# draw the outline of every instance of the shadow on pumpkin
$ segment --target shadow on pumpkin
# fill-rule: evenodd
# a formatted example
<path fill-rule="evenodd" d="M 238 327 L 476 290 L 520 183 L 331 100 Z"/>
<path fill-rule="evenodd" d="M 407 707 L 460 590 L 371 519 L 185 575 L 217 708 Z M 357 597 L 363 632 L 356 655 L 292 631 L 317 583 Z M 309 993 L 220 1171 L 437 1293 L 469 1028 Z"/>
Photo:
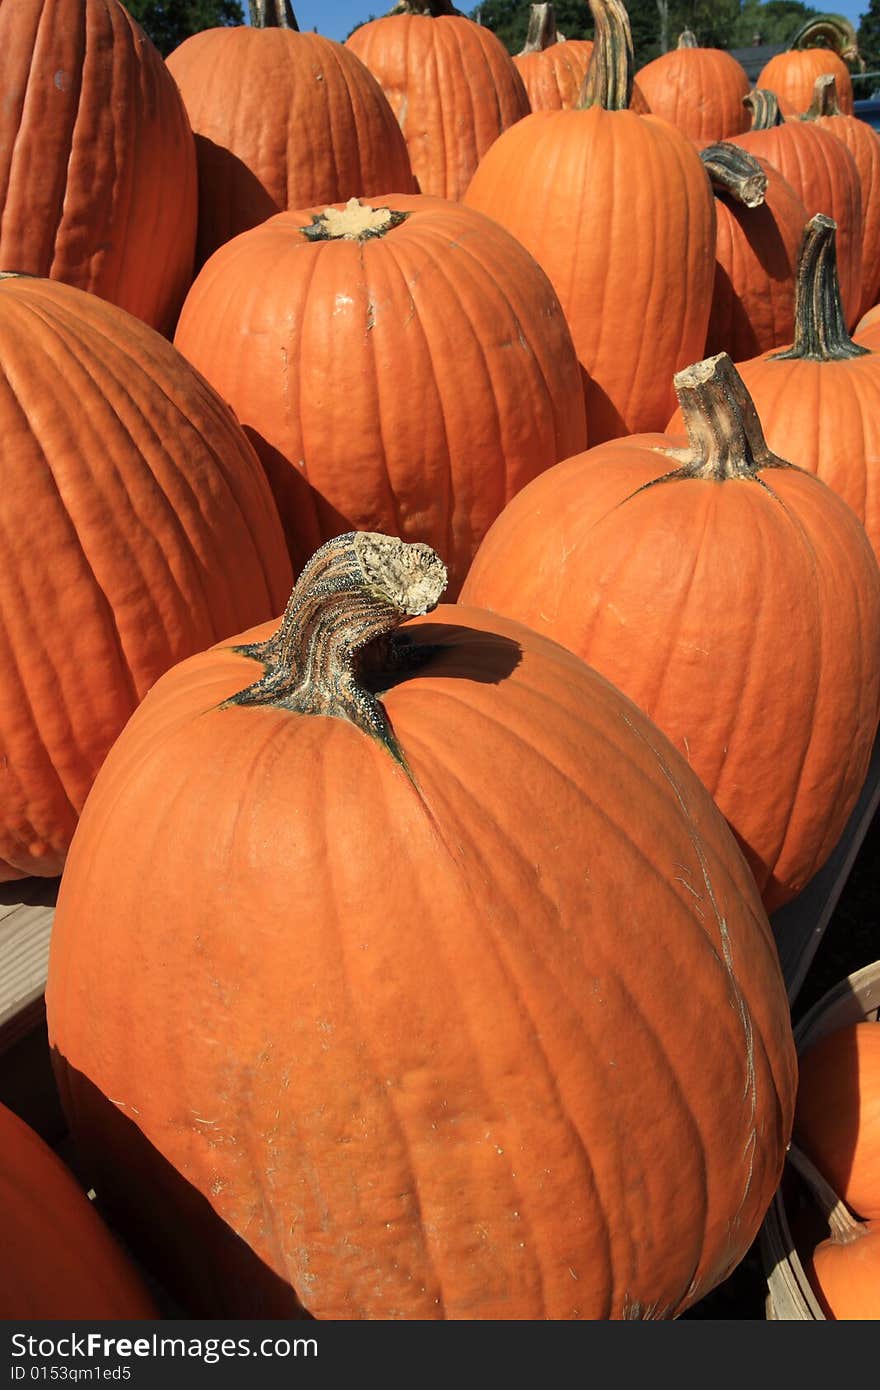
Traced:
<path fill-rule="evenodd" d="M 216 1213 L 204 1197 L 158 1152 L 136 1125 L 85 1076 L 68 1065 L 56 1048 L 51 1051 L 57 1085 L 76 1145 L 76 1172 L 96 1191 L 96 1207 L 142 1268 L 160 1285 L 153 1291 L 164 1317 L 287 1319 L 310 1319 L 291 1286 L 270 1269 Z"/>
<path fill-rule="evenodd" d="M 195 134 L 198 173 L 199 217 L 195 265 L 196 274 L 214 251 L 238 234 L 260 224 L 282 210 L 260 181 L 248 167 L 228 149 L 199 134 Z"/>

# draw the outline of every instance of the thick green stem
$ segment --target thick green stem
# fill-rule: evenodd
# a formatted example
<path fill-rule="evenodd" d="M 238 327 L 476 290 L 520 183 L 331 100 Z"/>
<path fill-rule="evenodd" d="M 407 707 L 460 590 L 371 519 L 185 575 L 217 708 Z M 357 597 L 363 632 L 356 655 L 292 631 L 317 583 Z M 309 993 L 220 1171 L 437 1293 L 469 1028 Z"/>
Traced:
<path fill-rule="evenodd" d="M 693 48 L 699 47 L 698 41 L 694 33 L 686 28 L 679 36 L 677 45 L 678 49 Z"/>
<path fill-rule="evenodd" d="M 863 72 L 866 66 L 859 52 L 856 31 L 852 23 L 841 16 L 830 14 L 823 14 L 809 18 L 796 32 L 789 45 L 789 51 L 818 46 L 823 46 L 831 49 L 847 62 L 858 62 Z"/>
<path fill-rule="evenodd" d="M 749 208 L 756 208 L 764 203 L 768 180 L 766 174 L 754 156 L 731 142 L 722 142 L 703 148 L 700 152 L 700 158 L 709 176 L 715 194 L 726 197 Z"/>
<path fill-rule="evenodd" d="M 869 349 L 856 344 L 849 334 L 842 305 L 836 259 L 836 222 L 823 214 L 816 214 L 806 225 L 800 247 L 796 279 L 794 340 L 790 349 L 772 354 L 773 360 L 792 360 L 841 361 L 869 354 Z"/>
<path fill-rule="evenodd" d="M 754 89 L 743 97 L 743 104 L 751 110 L 752 114 L 751 130 L 759 130 L 768 129 L 784 124 L 784 119 L 779 109 L 778 99 L 775 93 L 767 89 Z"/>
<path fill-rule="evenodd" d="M 428 544 L 411 544 L 378 533 L 352 532 L 331 540 L 316 552 L 300 574 L 277 632 L 263 645 L 239 648 L 242 654 L 264 663 L 263 677 L 225 702 L 226 707 L 270 705 L 309 715 L 325 715 L 344 719 L 381 743 L 405 767 L 405 760 L 382 705 L 361 678 L 369 646 L 386 643 L 405 618 L 430 612 L 437 604 L 448 582 L 446 568 Z"/>
<path fill-rule="evenodd" d="M 286 28 L 299 32 L 299 27 L 292 8 L 291 0 L 248 0 L 249 19 L 251 27 L 256 28 L 281 27 Z"/>
<path fill-rule="evenodd" d="M 588 0 L 594 21 L 594 45 L 577 104 L 578 108 L 583 109 L 598 105 L 609 111 L 625 110 L 629 107 L 632 94 L 634 71 L 634 53 L 628 15 L 621 0 Z"/>
<path fill-rule="evenodd" d="M 531 4 L 528 31 L 524 45 L 518 56 L 541 52 L 552 46 L 558 41 L 554 5 L 547 0 L 546 3 Z"/>
<path fill-rule="evenodd" d="M 787 1159 L 791 1166 L 804 1181 L 827 1221 L 834 1242 L 844 1244 L 858 1239 L 865 1234 L 864 1225 L 857 1220 L 811 1160 L 793 1143 L 788 1150 Z"/>
<path fill-rule="evenodd" d="M 722 353 L 684 369 L 675 375 L 673 383 L 682 412 L 690 444 L 687 456 L 683 458 L 679 476 L 719 481 L 735 478 L 752 478 L 762 469 L 770 467 L 791 467 L 769 450 L 753 401 L 728 354 Z"/>
<path fill-rule="evenodd" d="M 801 119 L 812 120 L 822 117 L 841 115 L 836 86 L 836 77 L 832 74 L 823 74 L 816 78 L 812 103 Z"/>

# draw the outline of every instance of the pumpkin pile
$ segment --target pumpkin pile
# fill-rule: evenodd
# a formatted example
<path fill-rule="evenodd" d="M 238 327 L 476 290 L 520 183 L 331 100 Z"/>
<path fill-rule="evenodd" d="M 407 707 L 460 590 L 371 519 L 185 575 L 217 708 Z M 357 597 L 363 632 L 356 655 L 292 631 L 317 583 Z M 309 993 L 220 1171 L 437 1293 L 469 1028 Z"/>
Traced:
<path fill-rule="evenodd" d="M 172 143 L 185 236 L 163 249 L 147 211 L 104 230 L 106 208 L 136 200 L 130 173 L 70 229 L 64 215 L 88 196 L 72 129 L 6 172 L 0 288 L 0 527 L 0 877 L 59 876 L 45 1004 L 56 1079 L 84 1182 L 134 1258 L 189 1316 L 333 1319 L 675 1319 L 724 1281 L 746 1256 L 779 1185 L 796 1115 L 797 1065 L 789 1003 L 769 913 L 798 894 L 829 858 L 861 793 L 880 718 L 880 605 L 873 351 L 853 329 L 879 290 L 873 149 L 835 110 L 828 81 L 807 120 L 783 122 L 769 85 L 756 97 L 733 61 L 692 39 L 637 74 L 622 0 L 590 0 L 595 38 L 580 47 L 556 34 L 551 5 L 534 5 L 527 51 L 517 55 L 445 0 L 404 0 L 339 43 L 299 31 L 288 0 L 254 3 L 249 25 L 197 33 L 163 61 L 117 0 L 23 0 L 0 10 L 26 99 L 45 103 L 48 35 L 84 44 L 100 23 L 104 98 L 81 92 L 79 111 L 111 107 L 112 77 L 133 44 L 149 87 L 123 122 L 127 138 L 158 151 L 152 112 Z M 72 1271 L 48 1260 L 33 1315 L 54 1316 Z M 16 264 L 22 223 L 46 253 Z M 105 1315 L 84 1282 L 77 1316 Z M 161 292 L 142 266 L 147 231 Z"/>

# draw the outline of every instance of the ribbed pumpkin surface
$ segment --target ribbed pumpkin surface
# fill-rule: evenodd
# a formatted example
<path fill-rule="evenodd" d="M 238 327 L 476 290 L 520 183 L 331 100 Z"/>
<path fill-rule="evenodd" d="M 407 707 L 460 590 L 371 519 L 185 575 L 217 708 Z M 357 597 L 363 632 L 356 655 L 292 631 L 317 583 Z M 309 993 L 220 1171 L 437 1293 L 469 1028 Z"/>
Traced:
<path fill-rule="evenodd" d="M 286 29 L 236 26 L 196 32 L 168 56 L 167 65 L 180 88 L 196 136 L 199 170 L 199 264 L 227 240 L 282 210 L 345 200 L 354 195 L 413 191 L 412 170 L 400 130 L 376 80 L 345 46 L 318 35 Z"/>
<path fill-rule="evenodd" d="M 0 280 L 0 417 L 3 443 L 0 464 L 0 763 L 3 773 L 0 801 L 0 878 L 58 874 L 79 812 L 102 758 L 138 701 L 165 668 L 256 619 L 263 619 L 283 608 L 291 574 L 278 518 L 259 463 L 228 408 L 172 347 L 148 327 L 98 298 L 37 277 Z"/>
<path fill-rule="evenodd" d="M 186 301 L 174 342 L 232 406 L 253 440 L 270 477 L 297 571 L 319 544 L 346 529 L 374 530 L 430 543 L 450 568 L 450 594 L 456 593 L 481 537 L 508 500 L 531 478 L 586 442 L 580 372 L 564 313 L 548 279 L 523 248 L 497 224 L 458 204 L 417 196 L 361 200 L 362 208 L 406 213 L 405 220 L 363 240 L 310 240 L 320 208 L 279 215 L 218 251 L 198 277 Z"/>
<path fill-rule="evenodd" d="M 159 1316 L 140 1278 L 69 1171 L 41 1138 L 11 1111 L 0 1104 L 0 1223 L 3 1233 L 3 1258 L 0 1262 L 0 1319 L 22 1321 L 49 1319 L 152 1319 Z"/>
<path fill-rule="evenodd" d="M 531 110 L 525 87 L 509 53 L 493 31 L 462 16 L 390 15 L 362 25 L 346 41 L 346 46 L 364 62 L 380 83 L 403 132 L 420 193 L 460 199 L 480 159 L 501 133 Z"/>
<path fill-rule="evenodd" d="M 591 40 L 571 40 L 554 43 L 542 51 L 514 55 L 514 62 L 523 80 L 532 110 L 557 109 L 568 109 L 576 105 L 593 47 Z"/>
<path fill-rule="evenodd" d="M 812 123 L 839 139 L 853 156 L 859 175 L 861 190 L 862 220 L 862 289 L 858 313 L 864 314 L 874 305 L 880 293 L 880 137 L 866 122 L 852 115 L 841 114 L 817 117 Z"/>
<path fill-rule="evenodd" d="M 839 55 L 828 47 L 812 47 L 775 54 L 763 68 L 757 79 L 756 87 L 772 90 L 777 96 L 781 112 L 787 116 L 802 115 L 810 105 L 816 78 L 828 73 L 835 77 L 841 109 L 845 114 L 853 114 L 854 93 L 849 68 Z"/>
<path fill-rule="evenodd" d="M 749 79 L 741 65 L 731 54 L 717 49 L 696 47 L 684 47 L 667 51 L 638 70 L 637 80 L 650 112 L 671 122 L 689 138 L 698 143 L 722 140 L 749 127 L 750 116 L 741 99 L 750 89 Z"/>
<path fill-rule="evenodd" d="M 711 799 L 667 741 L 615 689 L 556 644 L 478 611 L 445 606 L 405 631 L 436 648 L 428 664 L 381 696 L 413 778 L 378 743 L 341 719 L 220 703 L 260 675 L 256 663 L 225 647 L 192 658 L 158 682 L 115 746 L 90 797 L 62 883 L 52 942 L 48 1010 L 65 1101 L 102 1197 L 155 1244 L 167 1278 L 190 1269 L 190 1296 L 240 1316 L 256 1306 L 277 1317 L 296 1309 L 290 1285 L 317 1318 L 643 1318 L 672 1316 L 724 1277 L 747 1250 L 778 1181 L 795 1097 L 794 1049 L 776 950 L 750 874 Z M 215 1290 L 212 1209 L 239 1235 Z M 159 1175 L 164 1186 L 161 1230 L 145 1198 Z M 180 1203 L 189 1211 L 187 1229 L 175 1230 Z"/>
<path fill-rule="evenodd" d="M 117 0 L 5 0 L 0 11 L 0 207 L 0 270 L 27 272 L 60 280 L 109 300 L 169 334 L 192 275 L 197 213 L 196 156 L 192 133 L 180 95 L 157 50 Z"/>

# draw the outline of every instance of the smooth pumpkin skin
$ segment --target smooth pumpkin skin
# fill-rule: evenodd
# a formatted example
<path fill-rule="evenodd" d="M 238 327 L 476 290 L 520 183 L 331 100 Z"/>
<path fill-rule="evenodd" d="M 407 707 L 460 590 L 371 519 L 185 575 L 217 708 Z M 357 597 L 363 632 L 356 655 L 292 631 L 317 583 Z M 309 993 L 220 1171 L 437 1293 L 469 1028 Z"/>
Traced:
<path fill-rule="evenodd" d="M 3 1258 L 0 1262 L 0 1319 L 20 1321 L 51 1319 L 155 1319 L 159 1315 L 136 1270 L 103 1223 L 99 1215 L 62 1161 L 34 1131 L 4 1105 L 0 1105 L 0 1222 L 3 1232 Z"/>
<path fill-rule="evenodd" d="M 513 55 L 513 60 L 526 88 L 531 110 L 568 109 L 576 105 L 593 48 L 592 40 L 569 40 L 555 43 L 540 51 Z"/>
<path fill-rule="evenodd" d="M 799 1143 L 840 1197 L 862 1218 L 880 1221 L 880 1027 L 876 1021 L 865 1021 L 842 1028 L 824 1036 L 802 1054 L 795 1125 Z"/>
<path fill-rule="evenodd" d="M 528 114 L 530 107 L 524 83 L 508 51 L 492 30 L 462 15 L 390 14 L 363 24 L 348 37 L 344 45 L 362 61 L 379 82 L 403 131 L 419 193 L 456 200 L 462 196 L 481 157 L 503 131 Z"/>
<path fill-rule="evenodd" d="M 0 278 L 0 420 L 2 424 L 0 607 L 0 879 L 59 875 L 78 816 L 101 761 L 140 698 L 167 667 L 252 621 L 266 619 L 283 608 L 292 575 L 279 520 L 259 462 L 228 407 L 167 341 L 133 317 L 98 298 L 50 279 Z"/>
<path fill-rule="evenodd" d="M 808 1272 L 818 1299 L 827 1317 L 837 1320 L 877 1320 L 880 1316 L 880 1222 L 867 1222 L 860 1237 L 850 1242 L 840 1243 L 829 1239 L 817 1246 L 808 1262 Z"/>
<path fill-rule="evenodd" d="M 367 241 L 310 241 L 305 234 L 323 208 L 281 214 L 220 250 L 198 276 L 180 318 L 174 343 L 231 405 L 256 446 L 271 481 L 297 573 L 318 545 L 348 528 L 378 531 L 432 544 L 450 570 L 450 596 L 456 595 L 479 541 L 507 501 L 539 472 L 587 442 L 578 362 L 562 307 L 545 274 L 507 231 L 475 212 L 448 201 L 413 195 L 359 200 L 364 207 L 408 213 L 403 223 Z"/>
<path fill-rule="evenodd" d="M 786 116 L 797 116 L 806 111 L 811 102 L 816 78 L 829 73 L 835 77 L 841 111 L 848 115 L 853 115 L 854 92 L 849 68 L 840 56 L 831 49 L 823 47 L 787 51 L 773 56 L 763 68 L 755 84 L 757 88 L 771 90 L 776 94 L 782 114 Z M 829 209 L 814 209 L 827 212 Z"/>
<path fill-rule="evenodd" d="M 762 471 L 758 481 L 685 479 L 651 485 L 677 464 L 664 450 L 685 447 L 687 438 L 671 429 L 667 435 L 644 435 L 607 443 L 551 468 L 510 503 L 486 536 L 462 589 L 462 599 L 522 621 L 567 646 L 616 684 L 660 726 L 708 787 L 741 842 L 769 912 L 796 895 L 832 851 L 863 786 L 880 711 L 880 572 L 862 527 L 831 490 L 800 469 Z"/>
<path fill-rule="evenodd" d="M 675 371 L 698 358 L 704 350 L 714 278 L 715 200 L 694 146 L 666 121 L 627 110 L 607 111 L 598 106 L 584 110 L 535 112 L 504 133 L 483 158 L 462 201 L 499 221 L 523 243 L 550 277 L 566 313 L 583 371 L 589 443 L 664 425 L 673 403 L 671 379 Z"/>
<path fill-rule="evenodd" d="M 218 704 L 260 674 L 258 665 L 224 646 L 194 657 L 158 682 L 118 740 L 94 788 L 62 883 L 52 939 L 47 1008 L 64 1102 L 96 1185 L 125 1230 L 161 1170 L 165 1186 L 157 1262 L 169 1281 L 190 1265 L 189 1307 L 213 1284 L 210 1222 L 176 1230 L 175 1210 L 198 1192 L 259 1258 L 252 1267 L 228 1259 L 212 1313 L 289 1315 L 300 1299 L 316 1318 L 576 1319 L 673 1316 L 729 1273 L 748 1248 L 779 1179 L 794 1101 L 795 1055 L 776 948 L 748 869 L 707 793 L 658 732 L 610 685 L 555 643 L 480 611 L 444 605 L 404 631 L 439 648 L 428 663 L 381 697 L 413 776 L 345 720 Z"/>
<path fill-rule="evenodd" d="M 731 141 L 775 166 L 802 200 L 809 217 L 821 213 L 834 218 L 838 229 L 837 255 L 842 297 L 848 325 L 858 320 L 862 298 L 862 251 L 863 221 L 861 183 L 856 162 L 844 143 L 813 122 L 787 121 L 781 125 L 731 136 Z"/>
<path fill-rule="evenodd" d="M 861 336 L 868 328 L 872 328 L 880 319 L 880 304 L 876 304 L 865 312 L 858 322 L 854 331 L 857 336 L 859 341 L 861 341 Z"/>
<path fill-rule="evenodd" d="M 389 191 L 410 192 L 415 189 L 409 157 L 394 114 L 374 77 L 344 46 L 318 34 L 279 28 L 260 29 L 242 26 L 208 29 L 190 36 L 169 55 L 166 63 L 181 92 L 196 136 L 199 176 L 199 226 L 197 266 L 201 266 L 218 246 L 280 211 Z"/>
<path fill-rule="evenodd" d="M 5 95 L 0 112 L 0 269 L 51 277 L 108 299 L 168 335 L 192 277 L 197 215 L 196 155 L 191 128 L 179 93 L 157 49 L 117 0 L 6 0 L 0 7 L 0 87 Z"/>
<path fill-rule="evenodd" d="M 726 350 L 736 363 L 791 342 L 794 326 L 795 276 L 802 233 L 808 217 L 802 200 L 773 165 L 761 159 L 757 160 L 768 179 L 764 203 L 753 209 L 716 194 L 717 233 L 715 278 L 706 346 L 707 356 Z"/>
<path fill-rule="evenodd" d="M 696 143 L 720 141 L 750 128 L 750 114 L 741 101 L 750 89 L 749 80 L 741 64 L 727 52 L 707 47 L 681 47 L 662 54 L 638 70 L 637 80 L 650 112 L 667 120 Z"/>

